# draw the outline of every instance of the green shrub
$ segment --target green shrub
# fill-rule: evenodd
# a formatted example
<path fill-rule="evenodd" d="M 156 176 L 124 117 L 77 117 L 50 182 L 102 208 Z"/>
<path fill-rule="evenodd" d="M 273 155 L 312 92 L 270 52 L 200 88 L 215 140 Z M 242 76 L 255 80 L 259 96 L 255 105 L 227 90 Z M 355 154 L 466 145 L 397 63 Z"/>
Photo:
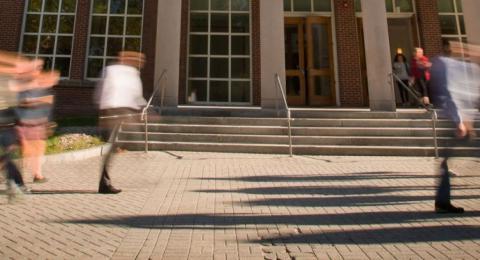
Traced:
<path fill-rule="evenodd" d="M 47 145 L 46 154 L 52 154 L 65 152 L 78 150 L 85 149 L 101 145 L 104 143 L 99 137 L 91 136 L 84 134 L 65 134 L 63 135 L 50 137 L 47 141 Z"/>

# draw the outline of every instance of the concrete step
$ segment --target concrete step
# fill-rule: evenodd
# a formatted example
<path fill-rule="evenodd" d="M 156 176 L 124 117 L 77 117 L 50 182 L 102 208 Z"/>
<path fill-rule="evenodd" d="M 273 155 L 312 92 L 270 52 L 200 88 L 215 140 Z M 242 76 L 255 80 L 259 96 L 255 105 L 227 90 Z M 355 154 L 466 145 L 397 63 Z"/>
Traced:
<path fill-rule="evenodd" d="M 365 127 L 292 127 L 292 135 L 297 136 L 402 136 L 423 137 L 432 136 L 432 129 L 429 127 L 420 127 L 414 128 L 408 127 L 404 128 L 400 127 L 377 127 L 373 128 Z M 288 135 L 288 128 L 284 126 L 248 126 L 226 125 L 205 125 L 183 124 L 148 124 L 149 132 L 174 133 L 193 133 L 216 134 L 232 134 L 255 135 Z M 122 125 L 122 131 L 133 132 L 144 132 L 144 125 L 140 123 L 132 123 Z M 440 128 L 436 130 L 439 137 L 445 136 L 448 137 L 453 136 L 454 128 Z M 479 130 L 476 135 L 480 134 Z"/>
<path fill-rule="evenodd" d="M 339 136 L 293 136 L 291 142 L 295 145 L 348 145 L 371 146 L 417 146 L 424 147 L 433 146 L 433 138 L 431 137 L 361 137 Z M 176 133 L 149 133 L 148 141 L 173 142 L 188 142 L 211 143 L 243 143 L 266 144 L 289 144 L 288 136 L 284 135 L 240 135 L 224 134 Z M 140 141 L 144 141 L 144 132 L 121 132 L 119 136 L 119 140 Z M 454 138 L 442 137 L 438 139 L 438 145 L 443 146 L 451 146 L 454 142 Z M 480 138 L 476 143 L 473 142 L 467 145 L 472 146 L 478 145 Z"/>
<path fill-rule="evenodd" d="M 392 146 L 315 146 L 309 145 L 307 146 L 299 145 L 293 147 L 293 153 L 296 155 L 339 155 L 362 156 L 434 156 L 434 151 L 432 147 L 414 147 Z M 180 151 L 193 151 L 216 152 L 247 153 L 285 154 L 288 154 L 289 149 L 288 145 L 261 144 L 245 143 L 200 143 L 178 142 L 163 142 L 153 141 L 149 143 L 149 150 Z M 470 156 L 480 154 L 480 148 L 465 147 L 454 149 L 454 154 L 458 156 Z M 144 149 L 144 143 L 139 141 L 121 141 L 118 143 L 128 150 L 137 150 L 139 151 Z M 441 146 L 439 149 L 442 154 L 447 149 Z"/>

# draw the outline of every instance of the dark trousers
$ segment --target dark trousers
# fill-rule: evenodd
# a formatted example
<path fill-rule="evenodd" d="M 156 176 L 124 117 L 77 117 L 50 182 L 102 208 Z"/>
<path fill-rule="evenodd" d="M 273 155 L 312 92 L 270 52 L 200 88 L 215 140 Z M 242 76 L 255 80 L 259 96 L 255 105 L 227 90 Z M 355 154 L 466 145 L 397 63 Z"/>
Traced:
<path fill-rule="evenodd" d="M 0 162 L 4 168 L 6 173 L 7 183 L 12 181 L 19 186 L 24 186 L 23 178 L 17 166 L 13 163 L 11 147 L 15 144 L 17 139 L 15 133 L 14 127 L 3 127 L 0 131 L 0 145 L 3 153 L 0 157 Z"/>
<path fill-rule="evenodd" d="M 436 205 L 449 205 L 451 202 L 451 190 L 450 177 L 448 163 L 448 159 L 454 156 L 453 151 L 453 147 L 469 144 L 471 141 L 469 136 L 461 139 L 457 139 L 453 141 L 453 143 L 448 145 L 448 147 L 445 152 L 445 156 L 443 160 L 440 165 L 440 169 L 438 185 L 436 193 L 435 202 Z"/>
<path fill-rule="evenodd" d="M 401 82 L 405 85 L 404 87 L 400 82 L 397 84 L 399 89 L 399 92 L 402 103 L 407 103 L 409 101 L 408 92 L 405 88 L 406 85 L 407 86 L 409 86 L 409 80 L 401 80 Z"/>
<path fill-rule="evenodd" d="M 101 177 L 100 178 L 99 189 L 106 188 L 112 186 L 111 179 L 109 175 L 108 170 L 109 165 L 118 146 L 116 142 L 117 137 L 122 123 L 127 122 L 135 121 L 139 116 L 132 116 L 137 115 L 141 112 L 130 108 L 116 108 L 114 109 L 108 109 L 100 111 L 100 126 L 103 138 L 111 144 L 111 148 L 106 155 L 103 162 Z"/>

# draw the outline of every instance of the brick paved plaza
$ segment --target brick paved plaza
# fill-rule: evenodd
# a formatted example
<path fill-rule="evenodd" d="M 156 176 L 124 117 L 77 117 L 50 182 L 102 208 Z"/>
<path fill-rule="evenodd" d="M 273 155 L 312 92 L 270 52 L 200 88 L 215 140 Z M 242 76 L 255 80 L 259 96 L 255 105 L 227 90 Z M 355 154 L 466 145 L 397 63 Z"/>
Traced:
<path fill-rule="evenodd" d="M 101 195 L 96 193 L 100 164 L 100 158 L 59 164 L 49 163 L 45 165 L 45 173 L 51 180 L 45 184 L 29 184 L 34 192 L 19 203 L 10 206 L 3 194 L 0 198 L 0 259 L 110 259 L 377 259 L 474 259 L 480 257 L 480 161 L 468 158 L 456 159 L 452 168 L 461 176 L 452 177 L 454 202 L 468 211 L 462 215 L 438 215 L 433 213 L 433 202 L 436 162 L 431 158 L 379 157 L 321 157 L 299 156 L 292 158 L 279 155 L 193 153 L 187 152 L 158 153 L 123 153 L 116 157 L 112 171 L 114 184 L 125 191 L 117 195 Z M 5 188 L 2 181 L 2 195 Z"/>

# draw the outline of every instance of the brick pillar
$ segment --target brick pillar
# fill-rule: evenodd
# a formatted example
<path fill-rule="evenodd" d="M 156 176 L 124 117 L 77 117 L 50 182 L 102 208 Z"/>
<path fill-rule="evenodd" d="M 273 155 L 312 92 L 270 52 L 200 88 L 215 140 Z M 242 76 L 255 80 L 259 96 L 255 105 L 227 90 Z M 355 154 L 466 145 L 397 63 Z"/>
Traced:
<path fill-rule="evenodd" d="M 338 83 L 340 91 L 340 102 L 342 106 L 363 106 L 363 92 L 361 72 L 361 61 L 360 57 L 361 53 L 355 14 L 354 0 L 334 0 L 335 25 L 336 33 L 338 69 L 339 81 Z"/>
<path fill-rule="evenodd" d="M 70 78 L 73 80 L 83 80 L 85 73 L 85 65 L 87 53 L 87 45 L 88 39 L 90 12 L 91 1 L 89 0 L 83 1 L 77 1 L 77 6 L 75 22 L 74 40 L 73 44 L 71 64 Z"/>
<path fill-rule="evenodd" d="M 13 51 L 15 52 L 19 50 L 19 47 L 22 29 L 22 24 L 24 15 L 25 1 L 0 0 L 0 50 Z"/>
<path fill-rule="evenodd" d="M 432 57 L 441 54 L 442 51 L 440 23 L 437 4 L 437 0 L 416 0 L 416 7 L 418 22 L 421 45 L 425 52 L 426 56 Z"/>

